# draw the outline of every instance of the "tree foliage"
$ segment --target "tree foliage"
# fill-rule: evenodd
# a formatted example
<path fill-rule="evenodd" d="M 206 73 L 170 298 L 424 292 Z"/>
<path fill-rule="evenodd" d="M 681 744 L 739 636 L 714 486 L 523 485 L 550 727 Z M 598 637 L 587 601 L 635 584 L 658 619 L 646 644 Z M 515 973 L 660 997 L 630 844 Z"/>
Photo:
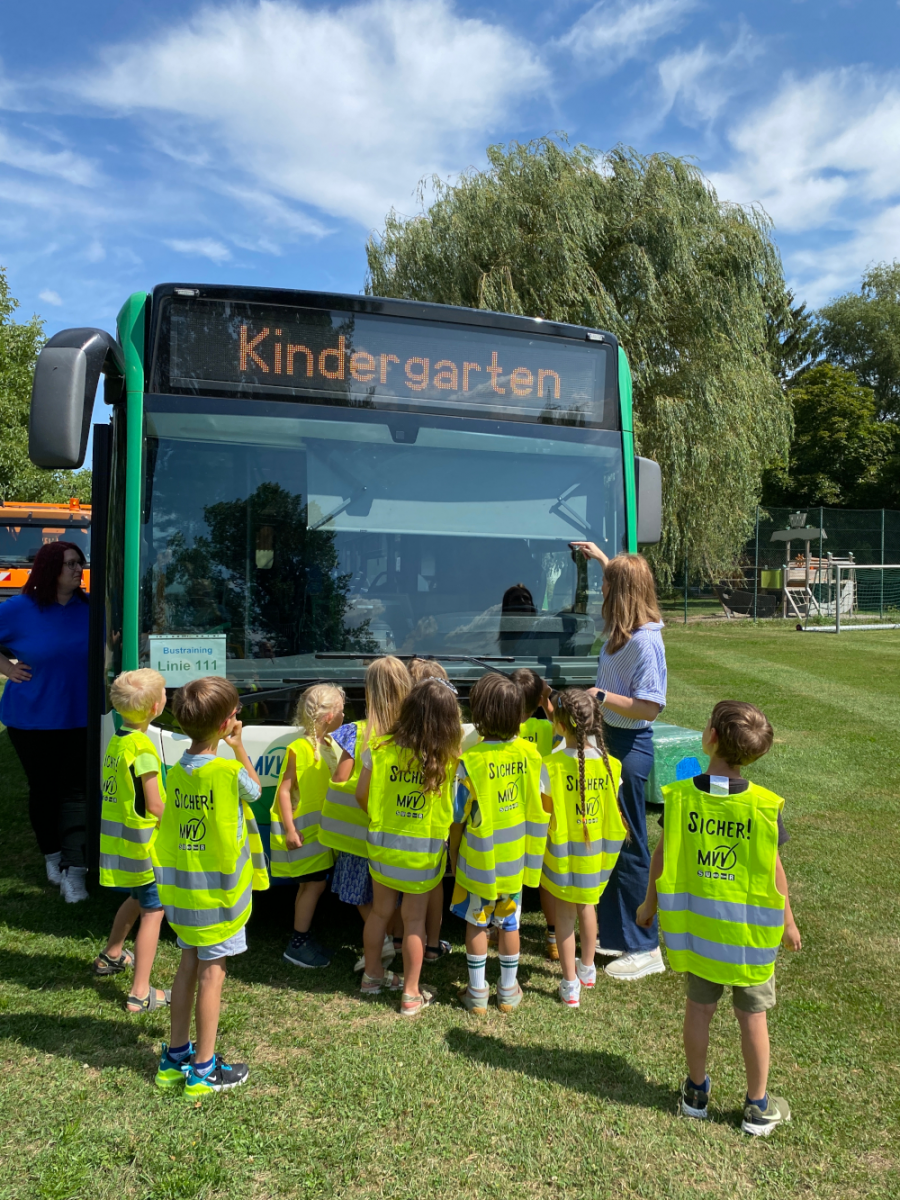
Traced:
<path fill-rule="evenodd" d="M 814 367 L 804 373 L 788 393 L 793 408 L 794 432 L 788 459 L 785 464 L 766 473 L 765 503 L 803 508 L 810 506 L 880 507 L 883 503 L 882 474 L 890 462 L 896 438 L 894 427 L 877 419 L 877 405 L 872 389 L 859 385 L 853 373 L 843 367 L 825 363 Z"/>
<path fill-rule="evenodd" d="M 627 351 L 635 379 L 636 438 L 640 453 L 657 459 L 664 473 L 664 537 L 654 556 L 664 576 L 679 569 L 686 556 L 692 568 L 715 572 L 732 565 L 752 524 L 763 469 L 786 450 L 790 429 L 790 407 L 775 375 L 768 347 L 767 314 L 774 301 L 785 307 L 781 262 L 764 213 L 719 201 L 709 183 L 693 165 L 667 154 L 644 157 L 623 146 L 601 157 L 583 145 L 571 149 L 546 138 L 530 144 L 489 148 L 487 170 L 469 172 L 452 184 L 435 180 L 433 201 L 412 219 L 389 212 L 382 233 L 368 242 L 368 293 L 504 311 L 605 329 L 618 336 Z"/>
<path fill-rule="evenodd" d="M 88 503 L 91 497 L 91 471 L 45 471 L 33 465 L 28 457 L 28 425 L 34 369 L 38 354 L 44 342 L 43 322 L 35 315 L 26 323 L 16 322 L 12 317 L 19 305 L 11 295 L 5 271 L 0 267 L 0 430 L 0 496 L 5 500 L 63 502 L 74 496 Z"/>
<path fill-rule="evenodd" d="M 897 419 L 900 415 L 900 260 L 889 263 L 883 262 L 873 267 L 863 276 L 859 292 L 845 294 L 823 308 L 819 313 L 822 339 L 829 360 L 852 370 L 860 383 L 873 390 L 880 415 Z"/>
<path fill-rule="evenodd" d="M 805 303 L 797 303 L 793 292 L 788 290 L 780 294 L 776 287 L 776 293 L 767 299 L 767 347 L 775 372 L 783 386 L 787 386 L 804 371 L 815 365 L 822 355 L 822 347 L 817 320 L 814 314 L 807 311 Z"/>

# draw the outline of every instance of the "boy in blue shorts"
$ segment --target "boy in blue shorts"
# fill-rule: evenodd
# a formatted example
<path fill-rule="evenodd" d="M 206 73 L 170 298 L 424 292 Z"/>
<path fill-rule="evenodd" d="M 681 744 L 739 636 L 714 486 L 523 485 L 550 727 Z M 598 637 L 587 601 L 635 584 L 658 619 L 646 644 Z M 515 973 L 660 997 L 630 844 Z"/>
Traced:
<path fill-rule="evenodd" d="M 126 1011 L 134 1014 L 152 1011 L 169 1002 L 169 992 L 151 986 L 150 979 L 164 913 L 154 878 L 151 848 L 165 800 L 160 757 L 147 732 L 150 723 L 166 706 L 165 680 L 157 671 L 146 668 L 120 674 L 110 687 L 111 704 L 122 719 L 121 728 L 113 735 L 104 755 L 100 848 L 100 881 L 102 886 L 129 889 L 130 894 L 117 911 L 106 947 L 93 962 L 93 973 L 100 977 L 114 976 L 134 965 L 133 987 L 126 1001 Z M 123 945 L 137 918 L 141 917 L 133 956 Z"/>
<path fill-rule="evenodd" d="M 450 909 L 466 922 L 468 986 L 459 993 L 463 1007 L 474 1014 L 486 1014 L 489 995 L 485 974 L 489 927 L 499 929 L 500 980 L 496 1000 L 501 1012 L 510 1013 L 520 1005 L 523 994 L 517 980 L 520 946 L 521 892 L 523 883 L 535 887 L 539 881 L 549 817 L 544 811 L 540 794 L 541 756 L 535 747 L 519 736 L 523 702 L 521 688 L 508 676 L 491 672 L 477 681 L 470 694 L 471 718 L 482 740 L 464 753 L 459 764 L 453 826 L 450 833 L 450 853 L 457 877 Z"/>
<path fill-rule="evenodd" d="M 182 729 L 193 741 L 167 776 L 168 799 L 155 848 L 157 884 L 167 918 L 176 933 L 182 956 L 171 993 L 171 1043 L 163 1048 L 155 1083 L 163 1089 L 184 1084 L 185 1096 L 197 1097 L 245 1084 L 250 1070 L 244 1063 L 228 1064 L 215 1050 L 227 957 L 247 950 L 245 927 L 250 916 L 253 890 L 266 890 L 269 885 L 264 855 L 250 804 L 261 796 L 260 782 L 242 742 L 241 703 L 233 683 L 221 677 L 211 676 L 186 683 L 175 695 L 172 707 Z M 234 752 L 234 760 L 216 757 L 220 739 Z M 192 1015 L 196 1023 L 196 1047 L 189 1040 Z"/>
<path fill-rule="evenodd" d="M 736 701 L 718 702 L 703 733 L 703 749 L 710 759 L 707 773 L 663 788 L 666 807 L 663 833 L 652 858 L 646 899 L 637 912 L 637 924 L 648 929 L 658 909 L 670 967 L 686 974 L 687 994 L 683 1034 L 689 1074 L 682 1087 L 682 1113 L 692 1118 L 707 1118 L 711 1086 L 706 1070 L 710 1025 L 725 987 L 731 985 L 733 1009 L 739 1025 L 747 1079 L 742 1131 L 753 1136 L 768 1136 L 777 1125 L 790 1120 L 790 1109 L 785 1099 L 767 1094 L 770 1053 L 766 1013 L 775 1003 L 774 967 L 779 945 L 798 952 L 802 942 L 792 914 L 779 847 L 787 839 L 782 820 L 783 799 L 742 777 L 740 768 L 759 759 L 772 747 L 773 729 L 764 714 L 752 705 Z"/>

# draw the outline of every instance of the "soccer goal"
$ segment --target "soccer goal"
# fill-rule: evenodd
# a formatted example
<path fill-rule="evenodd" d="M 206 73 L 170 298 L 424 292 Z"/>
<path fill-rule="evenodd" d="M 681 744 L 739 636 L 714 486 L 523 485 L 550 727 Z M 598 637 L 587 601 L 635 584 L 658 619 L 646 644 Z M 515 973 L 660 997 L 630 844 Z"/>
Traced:
<path fill-rule="evenodd" d="M 873 565 L 831 560 L 826 567 L 816 572 L 808 587 L 807 606 L 802 628 L 806 632 L 840 633 L 855 630 L 900 629 L 900 564 Z"/>

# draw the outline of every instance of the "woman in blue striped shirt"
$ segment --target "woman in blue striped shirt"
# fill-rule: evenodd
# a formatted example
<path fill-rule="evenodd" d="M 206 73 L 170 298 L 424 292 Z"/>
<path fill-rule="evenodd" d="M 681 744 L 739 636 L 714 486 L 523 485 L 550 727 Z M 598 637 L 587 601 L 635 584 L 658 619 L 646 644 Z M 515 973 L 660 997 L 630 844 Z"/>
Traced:
<path fill-rule="evenodd" d="M 652 573 L 643 555 L 623 554 L 610 560 L 593 542 L 578 542 L 571 545 L 603 565 L 603 617 L 607 637 L 600 654 L 595 691 L 603 707 L 605 740 L 610 753 L 622 762 L 621 807 L 631 832 L 599 904 L 599 953 L 614 959 L 604 969 L 613 978 L 630 980 L 664 971 L 656 922 L 646 930 L 636 925 L 636 912 L 644 897 L 651 859 L 646 827 L 645 786 L 653 765 L 652 723 L 666 705 L 667 673 L 661 619 Z"/>

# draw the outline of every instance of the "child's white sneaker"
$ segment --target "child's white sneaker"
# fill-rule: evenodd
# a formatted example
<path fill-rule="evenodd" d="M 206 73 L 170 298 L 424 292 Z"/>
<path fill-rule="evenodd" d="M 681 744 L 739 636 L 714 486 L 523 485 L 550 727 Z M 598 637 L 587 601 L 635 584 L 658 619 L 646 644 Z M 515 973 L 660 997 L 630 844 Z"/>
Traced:
<path fill-rule="evenodd" d="M 60 890 L 62 898 L 68 903 L 76 903 L 88 899 L 89 895 L 86 889 L 85 882 L 87 872 L 86 868 L 74 867 L 69 867 L 62 870 Z"/>
<path fill-rule="evenodd" d="M 45 856 L 46 873 L 48 882 L 54 886 L 60 886 L 62 882 L 62 877 L 60 864 L 61 860 L 61 852 L 57 852 Z"/>
<path fill-rule="evenodd" d="M 583 987 L 590 988 L 595 988 L 597 974 L 595 964 L 590 964 L 586 965 L 580 959 L 576 959 L 576 972 L 577 978 Z"/>
<path fill-rule="evenodd" d="M 568 1008 L 580 1008 L 581 981 L 577 979 L 573 981 L 562 979 L 559 985 L 559 993 L 562 1001 Z"/>
<path fill-rule="evenodd" d="M 394 945 L 393 939 L 390 935 L 386 935 L 383 944 L 381 959 L 383 966 L 387 967 L 394 959 L 396 952 Z M 359 957 L 354 966 L 354 972 L 363 971 L 365 967 L 365 954 Z"/>

